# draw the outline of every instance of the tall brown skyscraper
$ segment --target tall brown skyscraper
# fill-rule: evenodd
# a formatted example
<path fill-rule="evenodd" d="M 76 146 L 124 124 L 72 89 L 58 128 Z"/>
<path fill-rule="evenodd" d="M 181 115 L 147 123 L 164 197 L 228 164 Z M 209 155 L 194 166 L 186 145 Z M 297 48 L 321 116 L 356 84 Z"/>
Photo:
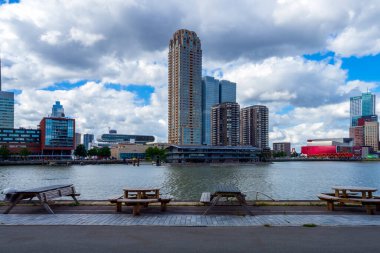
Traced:
<path fill-rule="evenodd" d="M 201 78 L 202 64 L 202 56 L 201 43 L 196 33 L 185 29 L 182 29 L 175 32 L 169 44 L 168 63 L 168 141 L 170 144 L 189 145 L 201 145 L 202 129 L 202 82 Z"/>
<path fill-rule="evenodd" d="M 239 145 L 240 137 L 239 139 L 240 121 L 240 107 L 238 103 L 232 102 L 227 102 L 219 104 L 213 106 L 211 112 L 211 144 L 217 146 L 235 146 Z"/>
<path fill-rule="evenodd" d="M 240 134 L 241 141 L 240 142 L 241 145 L 246 145 L 253 146 L 261 148 L 265 148 L 269 147 L 269 111 L 266 106 L 258 105 L 251 106 L 241 109 L 240 118 L 241 119 L 240 124 L 241 133 Z"/>

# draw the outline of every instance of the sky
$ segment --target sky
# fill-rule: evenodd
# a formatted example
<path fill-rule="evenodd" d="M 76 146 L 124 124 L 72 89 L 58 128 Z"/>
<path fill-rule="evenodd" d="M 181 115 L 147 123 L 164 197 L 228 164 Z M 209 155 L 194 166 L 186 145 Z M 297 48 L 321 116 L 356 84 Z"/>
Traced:
<path fill-rule="evenodd" d="M 167 65 L 168 43 L 176 29 L 187 29 L 196 32 L 202 43 L 203 57 L 203 74 L 237 83 L 237 101 L 242 107 L 259 104 L 269 107 L 270 143 L 288 141 L 298 150 L 308 139 L 321 138 L 348 137 L 349 119 L 349 98 L 368 90 L 380 97 L 380 3 L 375 0 L 321 0 L 317 1 L 295 0 L 234 0 L 196 0 L 192 1 L 158 0 L 84 0 L 78 1 L 56 0 L 26 0 L 16 1 L 0 0 L 0 52 L 2 60 L 2 90 L 15 92 L 15 127 L 36 128 L 42 118 L 50 114 L 52 105 L 59 99 L 64 107 L 66 115 L 76 119 L 77 132 L 99 135 L 108 132 L 109 128 L 116 129 L 118 133 L 154 135 L 159 142 L 167 142 Z M 380 108 L 379 99 L 376 108 Z"/>

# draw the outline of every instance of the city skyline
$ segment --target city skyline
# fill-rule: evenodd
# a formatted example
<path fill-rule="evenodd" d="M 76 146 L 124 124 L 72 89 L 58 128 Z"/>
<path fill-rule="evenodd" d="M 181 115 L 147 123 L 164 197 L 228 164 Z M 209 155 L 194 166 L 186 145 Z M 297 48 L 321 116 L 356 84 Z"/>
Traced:
<path fill-rule="evenodd" d="M 380 36 L 377 20 L 380 10 L 374 1 L 335 3 L 324 1 L 306 4 L 299 2 L 259 2 L 252 9 L 252 3 L 238 2 L 232 6 L 227 4 L 195 3 L 200 7 L 191 14 L 186 12 L 188 5 L 180 2 L 160 3 L 153 2 L 149 8 L 142 3 L 128 3 L 116 2 L 109 6 L 102 2 L 78 3 L 24 1 L 14 4 L 2 3 L 0 7 L 2 75 L 2 90 L 15 92 L 15 127 L 35 127 L 42 116 L 47 114 L 55 100 L 60 100 L 65 107 L 68 116 L 77 119 L 78 132 L 100 134 L 106 132 L 108 127 L 117 128 L 120 132 L 138 134 L 154 134 L 158 141 L 167 141 L 167 42 L 176 30 L 183 28 L 195 31 L 201 39 L 204 54 L 202 76 L 209 75 L 219 79 L 226 79 L 237 83 L 237 102 L 243 107 L 255 104 L 263 104 L 270 109 L 270 143 L 288 141 L 295 147 L 302 146 L 306 139 L 332 137 L 348 137 L 349 113 L 349 97 L 360 95 L 368 89 L 378 96 L 380 79 L 376 69 L 380 61 L 379 50 L 375 42 Z M 107 25 L 98 22 L 104 19 L 110 20 Z M 230 17 L 228 22 L 217 13 Z M 371 13 L 367 5 L 373 5 Z M 212 7 L 214 15 L 208 15 Z M 68 12 L 74 15 L 61 16 Z"/>

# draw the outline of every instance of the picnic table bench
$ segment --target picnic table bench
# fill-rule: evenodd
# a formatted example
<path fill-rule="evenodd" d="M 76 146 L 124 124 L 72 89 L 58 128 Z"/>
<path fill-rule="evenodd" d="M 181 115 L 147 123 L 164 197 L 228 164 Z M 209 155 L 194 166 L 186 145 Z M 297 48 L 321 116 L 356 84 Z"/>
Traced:
<path fill-rule="evenodd" d="M 118 197 L 109 199 L 110 203 L 116 204 L 116 211 L 121 213 L 123 203 L 128 206 L 133 206 L 133 215 L 140 215 L 141 206 L 147 207 L 151 203 L 160 203 L 161 207 L 161 211 L 166 211 L 167 205 L 171 200 L 173 198 L 170 196 L 160 196 L 158 189 L 126 188 L 123 195 Z"/>
<path fill-rule="evenodd" d="M 316 195 L 319 199 L 327 202 L 327 208 L 330 212 L 334 210 L 334 203 L 338 203 L 342 205 L 347 203 L 354 204 L 359 204 L 365 207 L 368 214 L 374 214 L 374 211 L 380 211 L 380 199 L 379 199 L 371 194 L 377 190 L 376 188 L 363 187 L 343 186 L 336 186 L 332 187 L 335 192 L 333 193 L 323 193 Z M 359 195 L 356 193 L 362 193 Z"/>
<path fill-rule="evenodd" d="M 223 185 L 217 185 L 213 194 L 210 194 L 210 192 L 203 192 L 201 196 L 200 202 L 204 203 L 205 204 L 212 204 L 204 211 L 203 215 L 207 214 L 209 210 L 215 206 L 219 201 L 222 198 L 236 198 L 240 205 L 251 215 L 253 215 L 251 211 L 249 209 L 245 198 L 245 194 L 243 194 L 239 188 L 233 185 L 225 184 L 221 184 Z"/>
<path fill-rule="evenodd" d="M 55 185 L 35 188 L 31 189 L 23 190 L 17 190 L 9 194 L 10 198 L 5 200 L 11 204 L 4 212 L 4 214 L 8 214 L 21 200 L 25 199 L 29 199 L 30 202 L 34 197 L 38 198 L 39 202 L 46 210 L 49 214 L 55 214 L 49 206 L 49 202 L 56 198 L 62 197 L 69 196 L 73 198 L 76 204 L 79 204 L 78 200 L 75 197 L 81 195 L 75 191 L 75 187 L 71 184 L 67 184 L 65 185 Z"/>

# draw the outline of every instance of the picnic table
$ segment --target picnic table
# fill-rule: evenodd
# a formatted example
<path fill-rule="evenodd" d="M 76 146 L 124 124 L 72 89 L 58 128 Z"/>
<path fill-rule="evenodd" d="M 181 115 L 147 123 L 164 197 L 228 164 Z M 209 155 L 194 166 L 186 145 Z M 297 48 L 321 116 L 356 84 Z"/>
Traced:
<path fill-rule="evenodd" d="M 122 209 L 122 202 L 126 205 L 133 205 L 133 215 L 140 215 L 141 206 L 148 207 L 149 203 L 153 203 L 157 202 L 161 203 L 161 211 L 166 211 L 166 206 L 171 200 L 171 196 L 160 196 L 160 188 L 143 188 L 135 187 L 133 188 L 124 188 L 123 191 L 124 192 L 123 196 L 116 198 L 110 199 L 110 203 L 116 203 L 116 211 L 121 213 Z"/>
<path fill-rule="evenodd" d="M 13 192 L 11 198 L 9 199 L 10 205 L 4 212 L 4 214 L 8 214 L 21 200 L 26 199 L 30 201 L 35 197 L 37 197 L 41 205 L 45 208 L 48 213 L 55 214 L 50 207 L 48 202 L 55 198 L 69 196 L 73 198 L 76 204 L 79 204 L 78 200 L 75 197 L 81 195 L 76 192 L 74 186 L 71 184 L 63 184 L 61 185 L 55 185 L 35 188 L 24 190 L 17 190 Z"/>
<path fill-rule="evenodd" d="M 340 197 L 346 198 L 350 195 L 349 194 L 348 192 L 355 193 L 361 193 L 362 198 L 365 199 L 369 199 L 373 197 L 373 192 L 376 192 L 377 190 L 376 188 L 368 187 L 347 186 L 333 186 L 332 188 L 335 192 L 335 196 L 338 197 L 342 196 Z"/>
<path fill-rule="evenodd" d="M 207 214 L 209 210 L 219 203 L 220 199 L 223 198 L 235 198 L 244 209 L 251 215 L 253 215 L 251 211 L 249 209 L 247 205 L 247 203 L 245 199 L 245 195 L 243 194 L 239 188 L 233 185 L 228 185 L 222 184 L 224 185 L 217 185 L 213 194 L 209 195 L 210 197 L 211 195 L 211 205 L 205 210 L 203 214 Z"/>
<path fill-rule="evenodd" d="M 372 187 L 350 186 L 333 186 L 334 193 L 324 193 L 318 194 L 318 198 L 321 200 L 327 201 L 327 209 L 333 212 L 334 208 L 334 202 L 338 203 L 342 206 L 347 203 L 354 204 L 359 204 L 365 207 L 368 214 L 374 214 L 374 209 L 380 212 L 380 199 L 374 197 L 373 193 L 377 191 L 377 189 Z"/>

